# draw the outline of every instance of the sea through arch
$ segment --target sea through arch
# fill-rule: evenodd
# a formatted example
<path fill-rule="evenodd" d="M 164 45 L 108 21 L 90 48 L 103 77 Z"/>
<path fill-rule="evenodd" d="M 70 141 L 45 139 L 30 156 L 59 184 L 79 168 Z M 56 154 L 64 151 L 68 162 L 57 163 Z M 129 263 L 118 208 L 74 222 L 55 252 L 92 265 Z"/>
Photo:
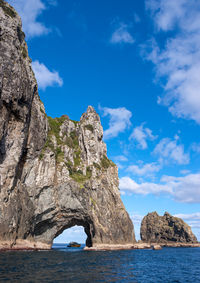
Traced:
<path fill-rule="evenodd" d="M 56 237 L 54 238 L 52 247 L 54 248 L 55 247 L 60 245 L 64 245 L 65 246 L 72 242 L 77 242 L 75 243 L 81 244 L 81 246 L 85 245 L 86 243 L 87 237 L 87 233 L 86 235 L 85 230 L 83 226 L 80 226 L 76 225 L 72 227 L 64 230 L 63 232 Z"/>
<path fill-rule="evenodd" d="M 77 239 L 73 238 L 75 235 L 78 236 L 78 242 L 80 239 L 82 244 L 83 243 L 88 247 L 92 247 L 93 243 L 93 239 L 95 235 L 95 231 L 93 223 L 90 219 L 82 217 L 75 212 L 71 216 L 67 213 L 63 211 L 62 213 L 60 212 L 56 213 L 53 218 L 43 220 L 36 225 L 34 231 L 35 236 L 39 241 L 48 243 L 50 249 L 52 247 L 53 243 L 59 241 L 59 242 L 63 241 L 63 243 L 69 243 L 71 238 L 73 242 Z M 66 239 L 65 237 L 66 234 Z"/>

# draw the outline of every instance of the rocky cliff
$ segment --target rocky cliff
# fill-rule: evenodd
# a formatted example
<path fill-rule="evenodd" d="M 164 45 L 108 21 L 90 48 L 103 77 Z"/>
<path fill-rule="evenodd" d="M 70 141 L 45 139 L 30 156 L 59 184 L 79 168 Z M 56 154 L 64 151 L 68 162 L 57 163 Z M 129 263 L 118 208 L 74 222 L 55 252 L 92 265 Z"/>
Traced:
<path fill-rule="evenodd" d="M 87 246 L 97 246 L 103 244 L 130 244 L 135 242 L 133 225 L 120 198 L 118 186 L 118 171 L 116 165 L 107 158 L 106 146 L 102 140 L 103 132 L 99 117 L 93 108 L 89 106 L 86 113 L 82 115 L 79 122 L 70 120 L 68 116 L 53 119 L 46 115 L 43 103 L 39 100 L 37 85 L 31 66 L 24 35 L 21 25 L 21 21 L 15 10 L 5 2 L 0 0 L 0 113 L 0 248 L 51 248 L 53 239 L 65 229 L 77 225 L 83 226 L 87 235 Z"/>
<path fill-rule="evenodd" d="M 164 216 L 159 216 L 156 211 L 155 212 L 149 213 L 142 219 L 140 234 L 142 241 L 146 242 L 157 243 L 186 243 L 188 244 L 193 243 L 197 243 L 197 240 L 190 227 L 190 226 L 185 223 L 182 219 L 175 217 L 166 212 L 165 212 Z"/>

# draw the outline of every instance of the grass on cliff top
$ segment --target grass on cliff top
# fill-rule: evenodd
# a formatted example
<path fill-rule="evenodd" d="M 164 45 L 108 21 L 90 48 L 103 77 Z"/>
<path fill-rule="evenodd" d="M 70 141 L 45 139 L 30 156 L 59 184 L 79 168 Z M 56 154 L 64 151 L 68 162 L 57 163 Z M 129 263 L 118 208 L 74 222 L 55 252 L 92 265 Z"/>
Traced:
<path fill-rule="evenodd" d="M 3 10 L 5 14 L 13 18 L 16 17 L 16 13 L 13 8 L 11 8 L 8 6 L 7 6 L 5 1 L 1 0 L 0 1 L 0 6 Z"/>
<path fill-rule="evenodd" d="M 83 172 L 81 170 L 77 170 L 69 160 L 66 164 L 67 168 L 68 168 L 70 177 L 75 181 L 82 184 L 83 183 L 87 181 L 87 180 L 91 178 L 92 174 L 91 168 L 88 166 L 86 169 L 86 175 L 83 175 Z"/>
<path fill-rule="evenodd" d="M 78 135 L 76 131 L 75 130 L 71 132 L 69 136 L 66 136 L 62 138 L 60 136 L 60 128 L 63 123 L 68 119 L 69 119 L 68 116 L 64 115 L 59 118 L 55 118 L 49 117 L 48 118 L 49 129 L 46 142 L 42 151 L 39 158 L 41 159 L 44 157 L 44 153 L 46 149 L 46 148 L 50 148 L 55 154 L 57 163 L 65 161 L 64 160 L 64 153 L 61 148 L 62 145 L 66 145 L 73 149 L 74 149 L 74 167 L 76 167 L 80 165 L 81 161 L 81 150 L 79 146 Z M 55 136 L 57 144 L 57 148 L 54 148 L 54 145 L 52 140 L 52 136 Z"/>
<path fill-rule="evenodd" d="M 71 120 L 69 120 L 75 124 L 75 127 L 79 122 L 80 121 Z"/>
<path fill-rule="evenodd" d="M 116 166 L 114 162 L 107 158 L 108 157 L 104 155 L 102 159 L 101 160 L 101 164 L 102 168 L 107 169 L 111 166 L 113 167 Z"/>
<path fill-rule="evenodd" d="M 64 115 L 59 118 L 57 118 L 53 119 L 52 117 L 48 117 L 49 130 L 48 132 L 46 141 L 44 146 L 39 157 L 40 159 L 40 160 L 44 157 L 44 153 L 47 147 L 48 148 L 50 148 L 55 154 L 57 163 L 58 162 L 60 162 L 64 160 L 64 154 L 62 151 L 60 146 L 64 143 L 63 142 L 60 137 L 59 134 L 60 130 L 60 126 L 62 125 L 64 121 L 68 119 L 68 117 Z M 52 136 L 55 136 L 57 143 L 57 148 L 54 148 L 54 145 L 52 141 Z"/>
<path fill-rule="evenodd" d="M 64 121 L 68 119 L 68 117 L 64 115 L 59 118 L 56 118 L 48 117 L 49 129 L 50 127 L 48 134 L 49 136 L 54 135 L 56 138 L 58 144 L 61 144 L 62 142 L 59 135 L 60 131 L 60 129 L 61 125 L 65 122 Z"/>

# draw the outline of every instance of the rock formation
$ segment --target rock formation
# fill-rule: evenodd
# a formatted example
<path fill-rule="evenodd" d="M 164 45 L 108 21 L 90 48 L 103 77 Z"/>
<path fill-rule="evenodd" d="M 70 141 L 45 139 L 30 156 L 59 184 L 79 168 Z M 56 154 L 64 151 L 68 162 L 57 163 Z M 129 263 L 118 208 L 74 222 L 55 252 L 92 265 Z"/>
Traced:
<path fill-rule="evenodd" d="M 197 243 L 197 240 L 190 227 L 190 226 L 185 223 L 182 219 L 175 217 L 174 217 L 167 212 L 165 212 L 164 216 L 159 216 L 156 211 L 151 213 L 149 213 L 142 219 L 140 234 L 142 241 L 146 242 L 157 243 Z"/>
<path fill-rule="evenodd" d="M 103 132 L 99 117 L 93 108 L 89 106 L 86 113 L 81 116 L 80 122 L 70 120 L 68 116 L 53 119 L 46 115 L 43 103 L 39 99 L 36 79 L 33 73 L 24 34 L 22 30 L 20 18 L 14 9 L 4 1 L 0 0 L 0 139 L 0 248 L 51 248 L 53 239 L 65 229 L 77 225 L 83 226 L 87 235 L 87 246 L 97 246 L 103 244 L 121 245 L 135 243 L 133 225 L 120 198 L 118 186 L 118 171 L 116 165 L 107 158 L 106 146 L 102 140 Z"/>

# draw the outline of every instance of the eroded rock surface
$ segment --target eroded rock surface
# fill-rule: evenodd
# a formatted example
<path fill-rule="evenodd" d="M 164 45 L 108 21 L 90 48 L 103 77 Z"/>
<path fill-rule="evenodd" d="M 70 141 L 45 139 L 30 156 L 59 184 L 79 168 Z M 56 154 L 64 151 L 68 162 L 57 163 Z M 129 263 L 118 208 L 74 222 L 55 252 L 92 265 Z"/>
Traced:
<path fill-rule="evenodd" d="M 27 47 L 21 27 L 21 21 L 14 9 L 5 2 L 0 0 L 0 113 L 0 230 L 0 248 L 50 248 L 54 238 L 67 228 L 77 225 L 82 225 L 87 235 L 87 245 L 92 246 L 103 244 L 129 244 L 135 242 L 133 225 L 120 198 L 118 186 L 118 171 L 116 165 L 107 158 L 106 146 L 102 140 L 103 132 L 99 117 L 93 108 L 89 106 L 86 113 L 81 116 L 80 122 L 70 120 L 68 116 L 53 119 L 46 116 L 44 107 L 38 96 L 37 85 L 28 55 Z"/>
<path fill-rule="evenodd" d="M 140 234 L 142 241 L 146 242 L 157 243 L 197 243 L 197 239 L 193 233 L 189 225 L 185 223 L 182 219 L 175 217 L 174 217 L 167 212 L 165 212 L 164 216 L 159 216 L 156 211 L 151 213 L 149 213 L 142 219 Z"/>

